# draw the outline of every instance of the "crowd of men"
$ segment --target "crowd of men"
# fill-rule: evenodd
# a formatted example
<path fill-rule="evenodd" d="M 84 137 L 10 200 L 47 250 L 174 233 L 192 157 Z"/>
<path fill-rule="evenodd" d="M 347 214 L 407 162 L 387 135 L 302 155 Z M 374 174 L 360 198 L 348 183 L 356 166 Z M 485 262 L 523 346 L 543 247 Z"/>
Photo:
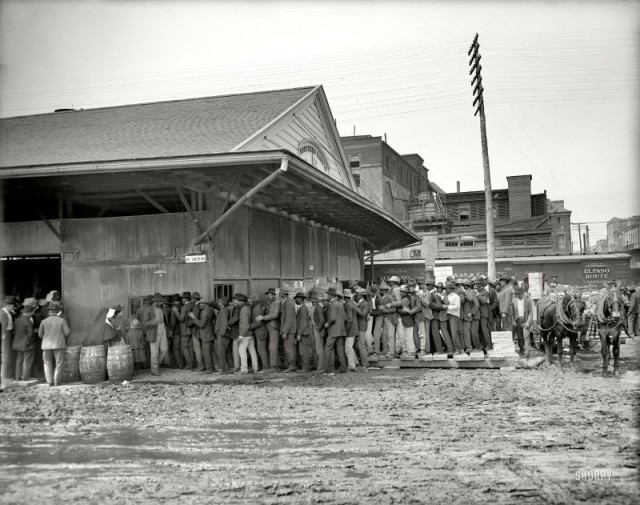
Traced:
<path fill-rule="evenodd" d="M 487 354 L 493 347 L 491 331 L 510 330 L 521 355 L 527 356 L 532 348 L 531 333 L 535 326 L 533 303 L 528 294 L 528 280 L 505 276 L 496 280 L 481 276 L 469 278 L 447 278 L 445 283 L 423 278 L 413 279 L 393 276 L 377 284 L 366 286 L 350 280 L 346 289 L 313 289 L 308 293 L 271 288 L 264 293 L 265 303 L 255 294 L 237 294 L 208 302 L 197 292 L 163 296 L 159 293 L 147 297 L 127 326 L 122 316 L 122 307 L 103 308 L 96 319 L 97 325 L 90 333 L 99 340 L 85 345 L 129 343 L 132 328 L 140 336 L 134 353 L 137 362 L 146 359 L 153 375 L 159 375 L 161 365 L 207 373 L 253 373 L 311 371 L 329 373 L 368 370 L 370 357 L 413 359 L 432 354 L 451 357 L 476 350 Z M 69 335 L 68 319 L 64 315 L 59 292 L 53 291 L 46 300 L 27 299 L 19 306 L 15 297 L 5 297 L 0 314 L 2 337 L 2 379 L 28 379 L 34 368 L 43 368 L 48 382 L 53 385 L 61 365 L 64 341 Z M 626 295 L 629 335 L 638 334 L 639 294 L 632 287 Z M 558 285 L 555 276 L 550 283 L 544 281 L 543 295 L 553 295 Z M 44 335 L 42 321 L 51 316 L 49 336 Z M 16 359 L 11 363 L 7 358 L 13 352 Z"/>

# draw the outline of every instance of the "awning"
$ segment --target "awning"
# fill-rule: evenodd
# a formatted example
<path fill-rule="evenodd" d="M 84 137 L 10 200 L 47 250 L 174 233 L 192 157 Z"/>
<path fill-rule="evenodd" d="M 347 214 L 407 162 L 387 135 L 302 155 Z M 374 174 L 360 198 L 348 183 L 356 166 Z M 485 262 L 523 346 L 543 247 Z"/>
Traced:
<path fill-rule="evenodd" d="M 288 159 L 288 169 L 252 197 L 250 201 L 255 208 L 296 216 L 361 237 L 366 240 L 367 246 L 376 250 L 404 247 L 420 241 L 420 237 L 396 220 L 385 211 L 288 151 L 263 151 L 259 152 L 231 153 L 182 158 L 169 158 L 10 168 L 0 169 L 0 183 L 2 187 L 4 207 L 4 221 L 28 221 L 42 218 L 57 219 L 63 202 L 74 202 L 75 218 L 117 215 L 135 215 L 185 211 L 178 189 L 203 193 L 212 193 L 220 197 L 230 194 L 240 197 L 281 166 L 282 159 Z"/>

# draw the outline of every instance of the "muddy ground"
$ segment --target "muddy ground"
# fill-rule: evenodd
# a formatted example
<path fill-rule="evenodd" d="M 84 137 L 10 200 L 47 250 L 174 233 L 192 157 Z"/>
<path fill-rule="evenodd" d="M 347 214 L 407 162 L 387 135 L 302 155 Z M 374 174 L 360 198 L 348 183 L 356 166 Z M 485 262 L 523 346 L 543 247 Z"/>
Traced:
<path fill-rule="evenodd" d="M 638 403 L 640 338 L 623 345 L 622 378 L 600 378 L 600 361 L 578 357 L 577 371 L 561 372 L 557 366 L 510 370 L 383 370 L 327 376 L 303 373 L 238 376 L 215 376 L 166 370 L 156 382 L 146 373 L 127 385 L 33 386 L 0 393 L 0 503 L 224 503 L 294 503 L 298 504 L 413 503 L 638 503 Z"/>

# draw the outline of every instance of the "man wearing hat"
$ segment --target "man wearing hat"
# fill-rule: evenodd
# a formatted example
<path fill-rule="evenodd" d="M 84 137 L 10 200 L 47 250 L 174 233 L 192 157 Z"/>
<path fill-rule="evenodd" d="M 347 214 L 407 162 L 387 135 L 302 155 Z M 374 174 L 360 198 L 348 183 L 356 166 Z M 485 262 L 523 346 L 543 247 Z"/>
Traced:
<path fill-rule="evenodd" d="M 640 332 L 639 322 L 640 302 L 640 286 L 632 286 L 629 288 L 630 294 L 629 300 L 628 317 L 628 326 L 629 336 L 638 336 Z"/>
<path fill-rule="evenodd" d="M 264 321 L 267 329 L 269 341 L 269 361 L 270 367 L 269 371 L 275 372 L 279 371 L 280 358 L 279 357 L 280 325 L 281 301 L 276 295 L 276 288 L 269 288 L 265 293 L 267 299 L 267 303 L 265 309 Z"/>
<path fill-rule="evenodd" d="M 28 380 L 31 375 L 32 366 L 34 361 L 34 325 L 33 316 L 37 302 L 35 298 L 29 298 L 24 301 L 22 313 L 14 322 L 13 349 L 16 353 L 15 368 L 15 380 Z"/>
<path fill-rule="evenodd" d="M 479 309 L 479 303 L 476 295 L 472 288 L 474 280 L 468 278 L 463 281 L 464 293 L 464 300 L 462 300 L 462 305 L 461 312 L 462 316 L 463 338 L 466 353 L 473 349 L 478 350 L 482 350 L 482 346 L 479 337 L 480 316 Z"/>
<path fill-rule="evenodd" d="M 397 276 L 391 276 L 388 280 L 388 284 L 390 288 L 389 293 L 390 299 L 387 299 L 384 306 L 386 310 L 382 310 L 385 314 L 385 327 L 387 331 L 387 336 L 388 356 L 393 357 L 400 352 L 401 344 L 404 334 L 404 329 L 401 318 L 398 310 L 402 308 L 402 296 L 401 289 L 399 284 L 400 280 Z M 386 317 L 390 309 L 397 315 L 394 319 Z M 389 323 L 393 323 L 393 330 L 388 325 Z"/>
<path fill-rule="evenodd" d="M 372 284 L 368 289 L 365 298 L 371 309 L 371 317 L 368 323 L 367 331 L 372 343 L 371 355 L 378 357 L 381 351 L 381 340 L 384 318 L 381 306 L 382 306 L 382 298 L 378 286 Z"/>
<path fill-rule="evenodd" d="M 216 363 L 217 367 L 216 373 L 232 373 L 231 369 L 234 365 L 232 356 L 228 361 L 227 357 L 228 349 L 232 344 L 230 334 L 229 322 L 230 316 L 229 301 L 226 296 L 221 296 L 217 301 L 218 312 L 214 324 L 214 332 L 216 336 L 215 344 L 217 355 Z"/>
<path fill-rule="evenodd" d="M 430 280 L 427 286 L 430 290 L 430 305 L 433 315 L 431 322 L 431 329 L 430 333 L 434 343 L 435 350 L 435 354 L 453 354 L 453 344 L 448 329 L 448 319 L 446 307 L 442 302 L 444 297 L 444 286 L 442 282 L 438 282 L 433 288 L 433 280 Z M 442 346 L 444 341 L 446 349 Z"/>
<path fill-rule="evenodd" d="M 363 371 L 367 373 L 369 365 L 366 341 L 367 333 L 368 320 L 371 309 L 369 303 L 366 298 L 367 294 L 366 290 L 360 287 L 357 287 L 355 293 L 355 306 L 358 330 L 357 345 Z"/>
<path fill-rule="evenodd" d="M 193 305 L 190 312 L 188 314 L 187 326 L 191 335 L 193 352 L 195 357 L 196 371 L 205 371 L 200 334 L 200 330 L 195 321 L 199 319 L 200 311 L 203 306 L 200 302 L 202 298 L 199 292 L 193 292 L 191 295 L 191 301 Z"/>
<path fill-rule="evenodd" d="M 242 293 L 237 293 L 233 295 L 234 301 L 238 314 L 238 335 L 237 339 L 238 345 L 238 353 L 240 361 L 240 365 L 239 374 L 248 374 L 248 365 L 247 350 L 251 357 L 251 362 L 254 374 L 258 372 L 258 359 L 255 347 L 254 334 L 251 328 L 252 310 L 248 302 L 248 297 Z M 258 299 L 256 294 L 255 299 Z"/>
<path fill-rule="evenodd" d="M 3 302 L 3 306 L 0 310 L 0 322 L 2 362 L 0 377 L 0 387 L 3 387 L 11 377 L 10 369 L 12 360 L 13 321 L 13 312 L 16 306 L 16 298 L 13 296 L 5 296 Z"/>
<path fill-rule="evenodd" d="M 198 316 L 194 318 L 194 323 L 198 330 L 198 338 L 201 348 L 201 353 L 203 361 L 205 373 L 210 374 L 214 372 L 214 357 L 215 350 L 214 345 L 215 336 L 213 323 L 215 316 L 214 309 L 212 303 L 208 303 L 201 299 L 197 300 L 198 312 Z"/>
<path fill-rule="evenodd" d="M 413 330 L 414 326 L 413 312 L 415 308 L 415 302 L 410 295 L 410 290 L 408 285 L 403 285 L 400 290 L 402 295 L 401 304 L 401 308 L 397 309 L 401 320 L 401 330 L 400 345 L 402 349 L 402 357 L 415 357 L 415 353 L 416 353 Z M 398 348 L 396 348 L 396 353 L 398 352 Z"/>
<path fill-rule="evenodd" d="M 514 315 L 513 332 L 516 336 L 520 355 L 529 358 L 531 347 L 529 336 L 529 332 L 533 322 L 533 304 L 530 298 L 524 296 L 524 288 L 518 287 L 515 292 L 515 297 L 512 302 L 512 312 Z"/>
<path fill-rule="evenodd" d="M 445 296 L 442 303 L 446 308 L 449 326 L 449 329 L 453 343 L 454 355 L 458 355 L 464 353 L 464 343 L 459 333 L 461 309 L 461 301 L 460 297 L 456 292 L 456 286 L 452 283 L 448 281 L 445 285 Z"/>
<path fill-rule="evenodd" d="M 325 327 L 327 331 L 325 350 L 325 373 L 333 374 L 335 370 L 335 352 L 337 351 L 338 357 L 340 364 L 340 373 L 347 373 L 347 361 L 345 353 L 346 323 L 346 316 L 343 302 L 338 301 L 337 291 L 335 287 L 330 287 L 326 294 L 330 301 L 327 309 Z"/>
<path fill-rule="evenodd" d="M 382 355 L 393 356 L 395 347 L 391 343 L 395 336 L 395 320 L 391 321 L 389 319 L 396 319 L 396 313 L 395 309 L 387 309 L 386 305 L 393 302 L 393 297 L 390 292 L 390 286 L 384 281 L 379 285 L 380 299 L 380 310 L 382 311 L 383 323 L 381 338 L 382 351 Z M 390 339 L 389 334 L 393 329 L 394 336 Z"/>
<path fill-rule="evenodd" d="M 501 326 L 504 331 L 512 330 L 513 316 L 512 310 L 513 292 L 513 288 L 510 282 L 510 278 L 506 275 L 500 276 L 500 284 L 502 288 L 498 294 L 498 298 L 501 316 Z"/>
<path fill-rule="evenodd" d="M 491 338 L 490 319 L 490 315 L 492 311 L 490 307 L 490 294 L 487 287 L 489 280 L 485 281 L 478 279 L 474 285 L 474 289 L 479 303 L 480 330 L 481 343 L 484 351 L 491 350 L 493 346 Z"/>
<path fill-rule="evenodd" d="M 159 365 L 163 360 L 168 349 L 165 317 L 162 308 L 164 300 L 161 294 L 156 292 L 152 298 L 153 305 L 150 310 L 146 310 L 143 314 L 142 326 L 145 331 L 145 340 L 149 342 L 151 353 L 151 374 L 155 376 L 160 376 Z"/>
<path fill-rule="evenodd" d="M 170 306 L 169 325 L 170 323 L 171 343 L 170 348 L 172 365 L 179 369 L 183 369 L 183 353 L 181 348 L 182 344 L 181 331 L 181 327 L 179 319 L 180 310 L 182 305 L 180 295 L 176 293 L 169 297 Z"/>
<path fill-rule="evenodd" d="M 431 341 L 430 332 L 431 322 L 434 318 L 431 306 L 431 296 L 430 289 L 435 285 L 432 279 L 417 278 L 417 282 L 419 289 L 416 294 L 417 300 L 416 304 L 419 310 L 414 315 L 414 322 L 417 327 L 419 342 L 419 348 L 418 356 L 422 356 L 427 354 L 431 354 Z"/>
<path fill-rule="evenodd" d="M 311 334 L 311 324 L 309 310 L 305 302 L 307 296 L 302 292 L 297 292 L 294 298 L 296 313 L 296 338 L 298 350 L 301 360 L 302 370 L 305 372 L 311 372 L 311 358 L 313 353 L 312 349 Z M 294 352 L 295 354 L 295 345 Z"/>
<path fill-rule="evenodd" d="M 346 318 L 345 326 L 346 328 L 345 351 L 348 363 L 348 371 L 356 371 L 357 361 L 354 349 L 355 340 L 358 334 L 358 330 L 356 308 L 355 304 L 352 299 L 353 294 L 350 289 L 345 289 L 343 292 L 343 296 L 345 301 L 344 306 Z"/>
<path fill-rule="evenodd" d="M 268 334 L 266 327 L 263 320 L 264 312 L 264 308 L 260 303 L 258 295 L 253 292 L 248 298 L 248 302 L 247 302 L 251 309 L 251 321 L 250 328 L 253 332 L 257 354 L 262 364 L 262 368 L 259 373 L 263 373 L 270 368 L 269 363 Z"/>
<path fill-rule="evenodd" d="M 281 302 L 280 317 L 280 335 L 284 342 L 286 366 L 285 373 L 297 372 L 296 355 L 296 336 L 297 328 L 295 303 L 289 295 L 289 290 L 286 288 L 281 288 L 280 293 Z"/>
<path fill-rule="evenodd" d="M 316 369 L 319 373 L 324 370 L 325 360 L 325 351 L 326 335 L 327 331 L 325 327 L 325 307 L 323 304 L 325 294 L 313 289 L 311 298 L 312 304 L 311 315 L 312 327 L 315 344 Z"/>
<path fill-rule="evenodd" d="M 192 330 L 192 326 L 189 326 L 189 314 L 192 312 L 194 305 L 191 298 L 191 292 L 186 291 L 182 293 L 181 298 L 182 305 L 178 314 L 176 314 L 180 325 L 181 347 L 182 354 L 185 366 L 191 371 L 195 365 L 195 356 L 193 351 Z"/>
<path fill-rule="evenodd" d="M 42 347 L 46 381 L 51 386 L 58 386 L 61 382 L 61 374 L 65 356 L 66 340 L 70 334 L 69 326 L 63 317 L 61 317 L 61 306 L 59 302 L 51 301 L 48 306 L 49 316 L 43 320 L 38 330 L 38 334 L 42 340 Z"/>

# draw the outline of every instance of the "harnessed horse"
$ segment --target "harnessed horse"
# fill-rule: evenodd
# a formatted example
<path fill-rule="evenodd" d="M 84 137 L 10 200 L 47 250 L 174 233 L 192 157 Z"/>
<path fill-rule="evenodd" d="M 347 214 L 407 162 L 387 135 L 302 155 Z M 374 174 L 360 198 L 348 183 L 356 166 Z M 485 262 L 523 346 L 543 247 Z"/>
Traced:
<path fill-rule="evenodd" d="M 583 314 L 585 307 L 584 301 L 574 299 L 571 295 L 566 295 L 562 300 L 556 301 L 548 297 L 541 299 L 538 306 L 539 312 L 539 325 L 542 338 L 544 342 L 547 361 L 548 365 L 553 363 L 553 345 L 556 344 L 561 369 L 563 369 L 563 338 L 568 335 L 570 342 L 570 365 L 575 368 L 574 360 L 576 349 L 576 343 L 579 336 L 583 321 Z"/>
<path fill-rule="evenodd" d="M 613 346 L 614 367 L 613 374 L 620 375 L 619 365 L 620 343 L 619 339 L 625 319 L 623 298 L 620 292 L 616 289 L 612 289 L 597 302 L 596 312 L 597 326 L 601 344 L 601 349 L 603 360 L 603 369 L 602 374 L 604 378 L 608 375 L 608 371 L 610 355 L 609 346 Z"/>

